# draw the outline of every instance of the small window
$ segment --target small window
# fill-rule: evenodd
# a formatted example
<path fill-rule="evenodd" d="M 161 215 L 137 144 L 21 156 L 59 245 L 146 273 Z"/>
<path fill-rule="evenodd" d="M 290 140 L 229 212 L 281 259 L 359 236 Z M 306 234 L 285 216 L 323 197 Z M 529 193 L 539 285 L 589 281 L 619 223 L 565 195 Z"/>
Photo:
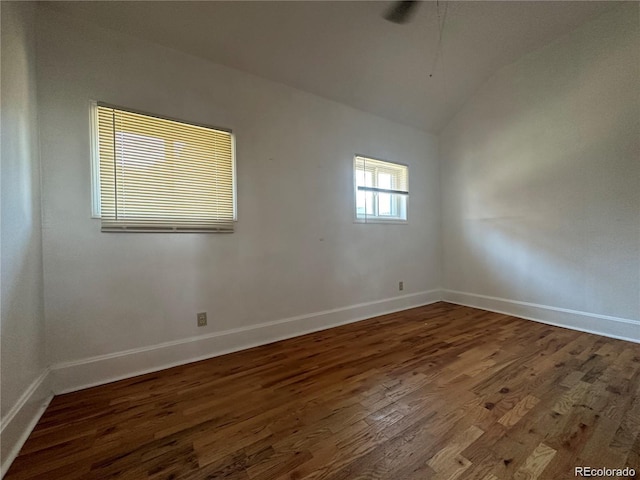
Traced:
<path fill-rule="evenodd" d="M 235 217 L 235 185 L 234 140 L 231 132 L 133 112 L 97 103 L 94 107 L 94 160 L 93 164 L 94 214 L 102 219 L 102 232 L 233 232 Z"/>
<path fill-rule="evenodd" d="M 357 222 L 370 223 L 397 222 L 406 223 L 407 219 L 408 187 L 408 170 L 407 166 L 357 155 L 354 160 L 354 173 L 356 218 Z"/>

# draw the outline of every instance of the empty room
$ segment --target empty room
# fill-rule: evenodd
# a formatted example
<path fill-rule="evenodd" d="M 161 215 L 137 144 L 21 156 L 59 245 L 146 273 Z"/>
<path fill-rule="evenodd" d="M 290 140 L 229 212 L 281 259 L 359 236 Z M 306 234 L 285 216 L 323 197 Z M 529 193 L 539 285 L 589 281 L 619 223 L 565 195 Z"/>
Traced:
<path fill-rule="evenodd" d="M 42 2 L 1 0 L 1 403 L 0 459 L 2 480 L 205 479 L 268 480 L 557 480 L 579 478 L 640 479 L 640 3 L 636 1 L 88 1 Z"/>

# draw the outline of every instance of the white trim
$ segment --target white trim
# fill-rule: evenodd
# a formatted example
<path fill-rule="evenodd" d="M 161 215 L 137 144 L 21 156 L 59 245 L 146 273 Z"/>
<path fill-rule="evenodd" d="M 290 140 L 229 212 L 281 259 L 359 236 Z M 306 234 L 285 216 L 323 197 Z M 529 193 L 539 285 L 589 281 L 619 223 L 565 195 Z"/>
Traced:
<path fill-rule="evenodd" d="M 237 205 L 237 177 L 236 154 L 236 136 L 233 132 L 229 132 L 231 136 L 232 162 L 232 185 L 233 207 L 233 221 L 237 222 L 238 218 Z"/>
<path fill-rule="evenodd" d="M 53 396 L 50 386 L 50 371 L 47 367 L 31 384 L 20 397 L 4 418 L 0 422 L 0 479 L 4 476 L 49 404 Z"/>
<path fill-rule="evenodd" d="M 91 163 L 91 218 L 101 219 L 101 204 L 99 154 L 98 125 L 99 124 L 97 102 L 91 99 L 89 103 L 90 123 L 90 145 L 91 153 L 90 152 Z"/>
<path fill-rule="evenodd" d="M 510 315 L 538 322 L 627 341 L 640 343 L 640 320 L 629 319 L 586 312 L 569 309 L 476 294 L 444 289 L 442 293 L 443 301 Z"/>
<path fill-rule="evenodd" d="M 447 302 L 510 315 L 542 323 L 633 342 L 640 343 L 640 321 L 470 293 L 451 290 L 434 290 L 426 291 L 278 320 L 144 347 L 57 364 L 43 372 L 27 389 L 0 423 L 1 453 L 0 478 L 4 475 L 17 455 L 53 397 L 50 385 L 54 381 L 53 388 L 56 394 L 66 393 L 225 354 L 386 314 L 426 305 L 442 300 Z"/>
<path fill-rule="evenodd" d="M 409 197 L 409 184 L 410 180 L 409 169 L 409 165 L 404 163 L 394 162 L 365 155 L 359 154 L 355 154 L 353 158 L 353 202 L 354 224 L 385 224 L 408 225 Z M 405 194 L 404 214 L 405 218 L 399 216 L 395 217 L 387 217 L 376 215 L 378 214 L 367 216 L 368 215 L 359 216 L 357 209 L 357 196 L 358 192 L 357 177 L 357 167 L 358 159 L 362 159 L 366 161 L 368 159 L 375 161 L 387 163 L 393 166 L 398 166 L 406 168 L 407 186 L 407 190 Z M 378 211 L 376 200 L 374 205 L 376 212 Z"/>
<path fill-rule="evenodd" d="M 432 290 L 334 309 L 243 327 L 143 347 L 56 364 L 51 367 L 54 378 L 54 393 L 61 394 L 165 369 L 246 349 L 386 314 L 434 303 L 441 300 L 441 290 Z"/>

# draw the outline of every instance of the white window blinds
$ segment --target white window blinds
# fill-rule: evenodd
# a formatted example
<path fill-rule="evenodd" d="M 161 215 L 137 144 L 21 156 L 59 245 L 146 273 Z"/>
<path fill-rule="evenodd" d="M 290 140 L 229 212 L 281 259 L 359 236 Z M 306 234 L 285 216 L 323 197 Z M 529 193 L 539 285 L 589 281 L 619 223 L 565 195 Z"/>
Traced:
<path fill-rule="evenodd" d="M 97 107 L 100 200 L 102 231 L 217 232 L 233 232 L 235 216 L 234 158 L 232 133 L 228 132 L 132 112 L 100 104 Z"/>
<path fill-rule="evenodd" d="M 407 222 L 408 178 L 408 166 L 361 156 L 356 156 L 354 160 L 354 167 L 356 206 L 356 217 L 358 221 L 367 222 Z"/>

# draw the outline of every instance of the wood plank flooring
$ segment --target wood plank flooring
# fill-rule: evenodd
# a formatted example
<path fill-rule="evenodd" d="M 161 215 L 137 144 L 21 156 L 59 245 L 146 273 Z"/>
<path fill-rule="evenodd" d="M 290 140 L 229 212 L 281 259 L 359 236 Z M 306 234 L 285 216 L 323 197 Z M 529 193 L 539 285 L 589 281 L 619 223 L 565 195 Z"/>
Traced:
<path fill-rule="evenodd" d="M 504 315 L 443 303 L 437 303 L 127 380 L 55 397 L 7 474 L 6 480 L 41 479 L 206 479 L 341 480 L 364 479 L 400 480 L 429 479 L 499 480 L 574 479 L 574 466 L 640 469 L 640 345 L 544 325 Z"/>

